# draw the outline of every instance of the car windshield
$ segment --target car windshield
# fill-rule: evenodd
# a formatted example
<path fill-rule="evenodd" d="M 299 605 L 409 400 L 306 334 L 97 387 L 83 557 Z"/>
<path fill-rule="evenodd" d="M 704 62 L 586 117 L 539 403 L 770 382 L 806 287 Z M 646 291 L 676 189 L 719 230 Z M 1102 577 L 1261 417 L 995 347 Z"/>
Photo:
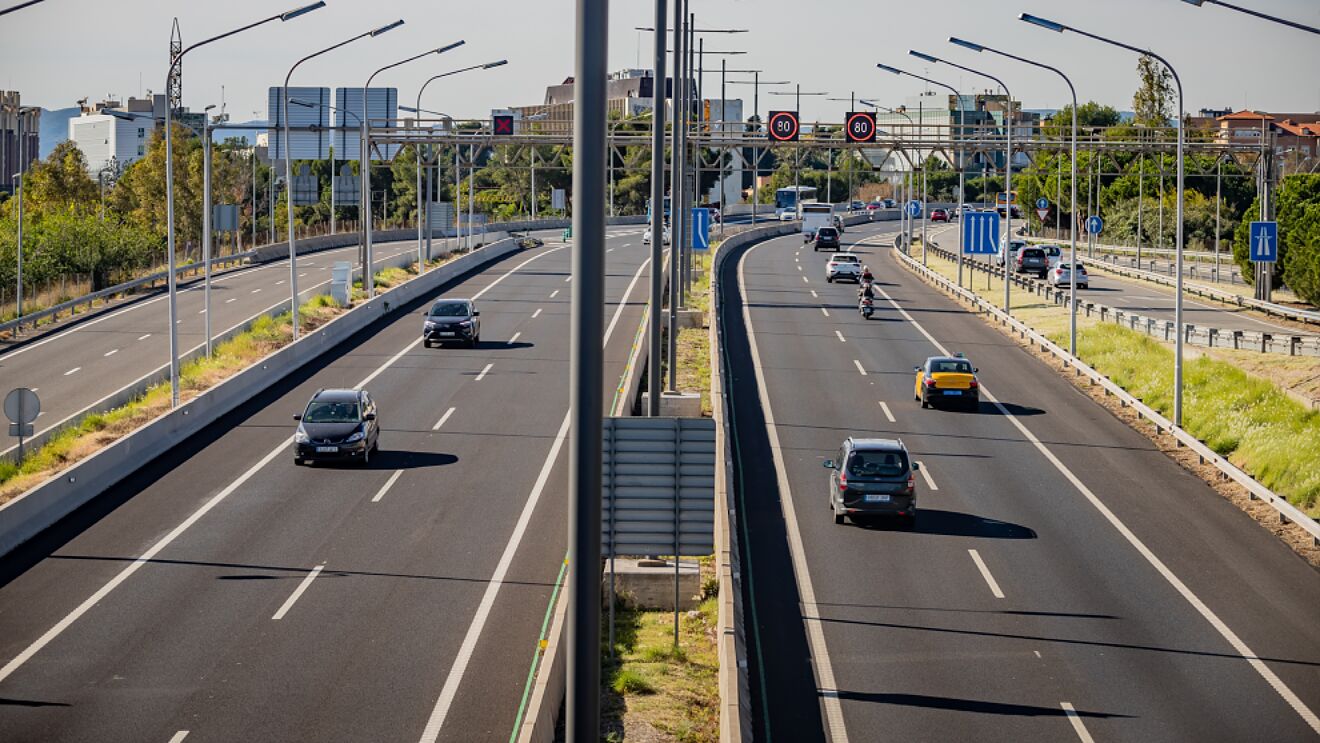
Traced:
<path fill-rule="evenodd" d="M 469 313 L 467 304 L 463 302 L 448 302 L 444 303 L 438 303 L 431 308 L 430 315 L 433 317 L 460 317 L 467 316 Z"/>
<path fill-rule="evenodd" d="M 970 363 L 964 360 L 940 360 L 931 362 L 931 373 L 951 373 L 972 374 L 972 368 Z"/>
<path fill-rule="evenodd" d="M 854 451 L 848 462 L 847 471 L 850 476 L 859 477 L 893 477 L 905 474 L 908 469 L 908 465 L 905 454 L 901 451 Z"/>
<path fill-rule="evenodd" d="M 358 404 L 354 402 L 318 402 L 314 401 L 309 404 L 303 418 L 303 422 L 314 423 L 356 423 L 360 420 Z"/>

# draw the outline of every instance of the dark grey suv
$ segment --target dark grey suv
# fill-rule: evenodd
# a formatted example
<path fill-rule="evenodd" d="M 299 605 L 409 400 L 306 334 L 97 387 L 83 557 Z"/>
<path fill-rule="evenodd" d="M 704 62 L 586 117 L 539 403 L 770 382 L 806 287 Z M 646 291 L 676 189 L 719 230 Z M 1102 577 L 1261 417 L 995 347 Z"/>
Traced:
<path fill-rule="evenodd" d="M 423 327 L 424 346 L 428 348 L 434 343 L 453 342 L 463 342 L 473 349 L 480 343 L 480 313 L 470 299 L 442 299 L 435 302 L 426 315 Z"/>
<path fill-rule="evenodd" d="M 824 467 L 831 470 L 829 477 L 829 502 L 836 524 L 842 524 L 848 516 L 856 520 L 869 516 L 894 516 L 900 518 L 900 525 L 909 529 L 915 527 L 917 503 L 915 487 L 915 474 L 920 464 L 912 462 L 902 441 L 893 439 L 865 439 L 848 437 L 834 458 L 824 462 Z"/>

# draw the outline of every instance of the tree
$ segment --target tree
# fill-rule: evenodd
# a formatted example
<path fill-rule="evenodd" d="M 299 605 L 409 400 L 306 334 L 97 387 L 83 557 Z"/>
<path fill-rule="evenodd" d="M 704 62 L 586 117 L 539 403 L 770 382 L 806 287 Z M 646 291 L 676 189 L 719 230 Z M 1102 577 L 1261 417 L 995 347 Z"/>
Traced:
<path fill-rule="evenodd" d="M 1306 302 L 1320 305 L 1320 220 L 1320 175 L 1307 174 L 1286 177 L 1272 195 L 1279 232 L 1278 260 L 1273 267 L 1273 281 L 1276 286 L 1281 282 Z M 1247 282 L 1254 279 L 1253 265 L 1249 256 L 1249 223 L 1259 219 L 1259 200 L 1255 200 L 1247 210 L 1234 237 L 1233 248 L 1234 258 Z"/>
<path fill-rule="evenodd" d="M 25 176 L 24 210 L 27 214 L 37 218 L 44 214 L 91 209 L 98 199 L 98 184 L 88 175 L 86 159 L 74 141 L 67 140 L 58 144 L 46 160 L 36 163 Z"/>
<path fill-rule="evenodd" d="M 1175 94 L 1171 73 L 1162 63 L 1148 55 L 1142 55 L 1138 60 L 1137 69 L 1141 82 L 1133 98 L 1134 117 L 1135 123 L 1149 127 L 1167 127 L 1169 120 L 1173 117 L 1174 99 Z"/>
<path fill-rule="evenodd" d="M 1078 106 L 1077 113 L 1077 123 L 1079 128 L 1105 128 L 1117 126 L 1121 119 L 1119 112 L 1111 106 L 1100 104 L 1094 101 L 1089 101 Z M 1072 105 L 1069 104 L 1048 118 L 1042 126 L 1042 131 L 1045 136 L 1052 138 L 1066 138 L 1071 136 L 1072 126 Z"/>

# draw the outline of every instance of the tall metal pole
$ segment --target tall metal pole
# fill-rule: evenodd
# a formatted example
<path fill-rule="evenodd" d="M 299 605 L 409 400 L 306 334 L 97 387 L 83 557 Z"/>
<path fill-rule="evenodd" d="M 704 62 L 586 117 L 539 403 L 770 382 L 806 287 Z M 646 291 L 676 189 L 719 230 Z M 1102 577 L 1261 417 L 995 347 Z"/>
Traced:
<path fill-rule="evenodd" d="M 1139 156 L 1138 181 L 1139 192 L 1138 195 L 1138 208 L 1136 234 L 1136 246 L 1137 266 L 1140 267 L 1141 263 L 1141 253 L 1143 237 L 1143 230 L 1142 223 L 1143 219 L 1144 187 L 1144 151 Z"/>
<path fill-rule="evenodd" d="M 417 248 L 419 264 L 419 273 L 424 267 L 424 249 L 426 236 L 424 232 L 423 215 L 424 203 L 423 198 L 422 153 L 422 145 L 418 143 L 413 146 L 416 164 L 416 194 L 417 224 Z M 421 116 L 419 101 L 417 116 L 419 120 Z M 426 195 L 426 199 L 429 203 L 429 191 Z"/>
<path fill-rule="evenodd" d="M 286 220 L 289 261 L 289 278 L 291 295 L 291 324 L 293 341 L 298 341 L 300 324 L 297 279 L 295 228 L 294 222 L 295 206 L 293 202 L 293 188 L 290 141 L 290 133 L 288 115 L 289 98 L 288 85 L 293 72 L 307 57 L 294 64 L 287 74 L 281 98 L 283 123 L 283 152 L 285 164 L 286 196 Z"/>
<path fill-rule="evenodd" d="M 252 182 L 251 238 L 251 248 L 255 249 L 257 242 L 258 193 L 257 188 L 256 165 L 256 149 L 254 144 L 250 152 L 250 159 Z"/>
<path fill-rule="evenodd" d="M 21 169 L 23 160 L 21 148 L 19 162 L 21 171 L 14 176 L 17 184 L 17 235 L 16 258 L 17 269 L 16 290 L 16 318 L 22 319 L 23 282 L 22 275 L 24 241 L 23 236 L 23 207 L 24 175 Z M 21 327 L 15 327 L 16 335 Z"/>
<path fill-rule="evenodd" d="M 666 70 L 667 59 L 665 30 L 667 23 L 666 0 L 654 0 L 654 71 L 652 129 L 651 202 L 650 226 L 652 238 L 650 249 L 650 311 L 648 329 L 648 354 L 650 370 L 648 374 L 648 415 L 654 417 L 660 415 L 661 375 L 661 334 L 663 281 L 663 254 L 665 174 Z"/>
<path fill-rule="evenodd" d="M 333 235 L 337 234 L 336 219 L 336 178 L 337 178 L 335 154 L 332 137 L 332 142 L 329 148 L 330 174 L 330 234 Z"/>
<path fill-rule="evenodd" d="M 570 389 L 569 488 L 573 512 L 569 525 L 570 564 L 569 603 L 572 615 L 567 634 L 566 740 L 575 743 L 593 743 L 600 738 L 601 483 L 602 456 L 605 224 L 606 83 L 609 0 L 576 0 L 576 28 L 573 232 L 577 244 L 572 257 L 573 266 Z"/>
<path fill-rule="evenodd" d="M 535 163 L 536 159 L 536 147 L 532 146 L 530 151 L 531 171 L 530 185 L 531 193 L 531 207 L 530 214 L 533 221 L 537 219 L 538 204 L 535 175 L 536 175 Z"/>
<path fill-rule="evenodd" d="M 687 90 L 686 81 L 687 75 L 684 50 L 686 38 L 684 28 L 686 19 L 685 0 L 675 0 L 673 42 L 675 65 L 674 86 L 675 116 L 673 124 L 674 140 L 671 169 L 671 247 L 669 263 L 669 303 L 667 347 L 668 371 L 667 390 L 672 393 L 677 391 L 677 343 L 677 310 L 680 305 L 679 286 L 681 282 L 679 274 L 679 259 L 682 249 L 685 220 L 683 212 L 685 123 Z M 653 233 L 653 242 L 657 239 L 663 241 L 663 232 L 658 236 Z"/>
<path fill-rule="evenodd" d="M 1010 277 L 1011 267 L 1008 258 L 1011 252 L 1012 236 L 1012 224 L 1013 192 L 1011 184 L 1012 172 L 1012 159 L 1013 97 L 1007 86 L 1000 82 L 1006 94 L 1006 111 L 1005 115 L 1006 135 L 1005 192 L 1006 192 L 1005 231 L 1006 242 L 1005 247 L 1004 308 L 1005 314 L 1011 314 L 1011 284 Z"/>
<path fill-rule="evenodd" d="M 759 148 L 753 145 L 752 149 L 753 171 L 753 184 L 752 225 L 756 226 L 759 200 L 759 167 L 760 159 Z M 754 72 L 754 108 L 753 115 L 756 120 L 756 124 L 759 131 L 761 121 L 759 115 L 759 72 Z"/>
<path fill-rule="evenodd" d="M 1220 271 L 1220 248 L 1221 228 L 1220 224 L 1222 195 L 1221 187 L 1222 181 L 1222 155 L 1217 159 L 1216 186 L 1215 236 L 1214 246 L 1215 258 L 1215 281 L 1221 280 Z"/>
<path fill-rule="evenodd" d="M 434 180 L 435 166 L 428 164 L 425 170 L 425 198 L 424 202 L 425 238 L 425 250 L 422 262 L 419 267 L 419 273 L 425 270 L 425 261 L 430 260 L 433 254 L 432 249 L 433 229 L 430 205 L 431 205 L 434 191 Z"/>
<path fill-rule="evenodd" d="M 204 320 L 206 344 L 206 354 L 209 359 L 212 355 L 211 278 L 212 217 L 212 140 L 209 115 L 204 112 L 204 122 L 203 155 L 204 159 L 203 188 L 203 251 L 204 273 Z"/>
<path fill-rule="evenodd" d="M 177 407 L 179 403 L 179 376 L 177 298 L 175 251 L 175 230 L 173 188 L 172 125 L 172 105 L 168 101 L 166 105 L 165 127 L 167 212 L 167 265 L 168 309 L 171 397 L 171 407 Z M 175 68 L 181 60 L 182 53 L 172 59 L 166 79 L 165 88 L 169 90 L 169 82 Z"/>

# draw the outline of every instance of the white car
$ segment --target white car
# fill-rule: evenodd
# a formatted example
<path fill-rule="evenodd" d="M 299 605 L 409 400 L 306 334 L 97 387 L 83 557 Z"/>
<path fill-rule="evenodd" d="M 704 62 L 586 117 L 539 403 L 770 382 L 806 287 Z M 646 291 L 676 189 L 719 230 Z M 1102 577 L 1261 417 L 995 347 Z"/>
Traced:
<path fill-rule="evenodd" d="M 1008 257 L 1008 262 L 1016 262 L 1018 251 L 1027 246 L 1026 240 L 1013 239 L 1011 242 L 1010 254 Z M 995 257 L 995 261 L 997 265 L 1002 266 L 1005 264 L 1005 247 L 1009 244 L 1005 237 L 1001 235 L 999 250 Z"/>
<path fill-rule="evenodd" d="M 778 217 L 779 221 L 784 222 L 790 222 L 796 220 L 796 211 L 793 209 L 784 209 L 779 212 Z"/>
<path fill-rule="evenodd" d="M 643 235 L 642 241 L 644 245 L 650 245 L 652 238 L 652 232 L 650 228 L 648 228 Z M 666 245 L 671 243 L 671 230 L 666 226 L 663 233 L 663 240 Z"/>
<path fill-rule="evenodd" d="M 826 264 L 826 277 L 827 283 L 832 283 L 837 280 L 849 280 L 860 283 L 862 270 L 860 259 L 858 255 L 851 253 L 834 253 Z"/>
<path fill-rule="evenodd" d="M 1071 286 L 1072 278 L 1069 264 L 1061 261 L 1047 272 L 1046 279 L 1049 284 L 1055 287 Z M 1079 262 L 1077 266 L 1077 288 L 1082 289 L 1089 289 L 1089 276 L 1083 264 Z"/>
<path fill-rule="evenodd" d="M 957 218 L 961 219 L 964 214 L 976 212 L 977 210 L 972 204 L 961 204 L 956 211 Z"/>
<path fill-rule="evenodd" d="M 836 214 L 833 217 L 833 223 L 834 227 L 838 230 L 840 234 L 844 234 L 845 230 L 844 222 L 842 216 Z"/>
<path fill-rule="evenodd" d="M 1060 263 L 1062 259 L 1062 251 L 1061 246 L 1048 244 L 1034 246 L 1040 248 L 1045 251 L 1050 268 L 1054 267 Z"/>

